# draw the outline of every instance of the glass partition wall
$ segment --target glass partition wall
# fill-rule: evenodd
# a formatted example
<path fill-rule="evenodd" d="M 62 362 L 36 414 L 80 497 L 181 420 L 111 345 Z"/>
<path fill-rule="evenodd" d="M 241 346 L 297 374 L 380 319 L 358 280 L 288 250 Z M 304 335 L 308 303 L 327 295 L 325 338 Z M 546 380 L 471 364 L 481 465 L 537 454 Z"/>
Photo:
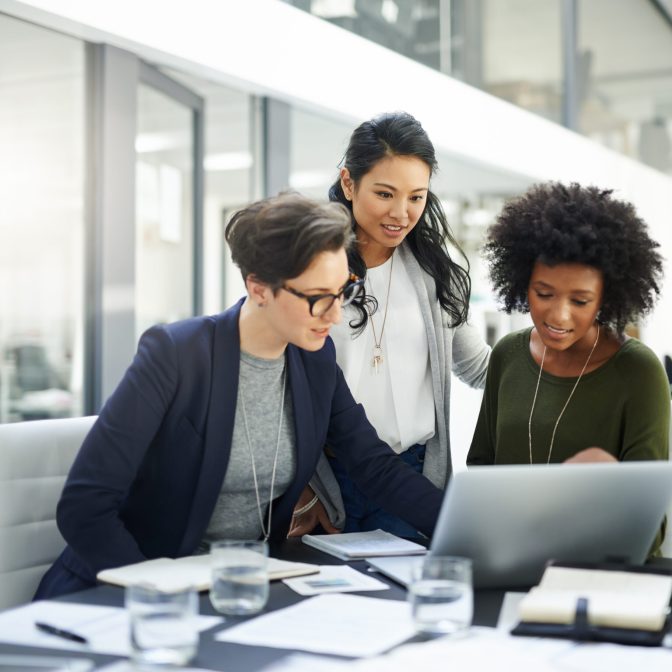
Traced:
<path fill-rule="evenodd" d="M 83 378 L 84 278 L 85 52 L 82 42 L 0 14 L 0 204 L 0 422 L 81 415 Z"/>

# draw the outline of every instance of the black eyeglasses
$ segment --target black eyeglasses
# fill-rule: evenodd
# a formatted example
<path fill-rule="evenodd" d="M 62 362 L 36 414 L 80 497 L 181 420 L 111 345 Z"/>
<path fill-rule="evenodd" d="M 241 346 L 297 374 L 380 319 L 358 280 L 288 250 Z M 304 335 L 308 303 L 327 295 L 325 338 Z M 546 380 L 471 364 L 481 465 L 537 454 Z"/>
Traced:
<path fill-rule="evenodd" d="M 321 317 L 330 310 L 336 300 L 340 298 L 342 306 L 346 306 L 364 293 L 364 280 L 360 279 L 355 275 L 351 274 L 348 280 L 339 293 L 335 294 L 327 293 L 328 294 L 307 295 L 284 284 L 280 288 L 298 297 L 307 301 L 309 305 L 310 314 L 315 317 Z"/>

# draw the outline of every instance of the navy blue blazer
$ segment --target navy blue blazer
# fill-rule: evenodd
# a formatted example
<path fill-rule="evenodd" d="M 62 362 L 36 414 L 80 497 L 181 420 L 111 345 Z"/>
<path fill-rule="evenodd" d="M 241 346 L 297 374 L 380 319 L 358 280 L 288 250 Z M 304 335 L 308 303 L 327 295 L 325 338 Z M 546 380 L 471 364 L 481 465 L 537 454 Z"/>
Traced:
<path fill-rule="evenodd" d="M 192 554 L 202 539 L 219 496 L 230 455 L 239 373 L 240 351 L 238 320 L 242 301 L 222 314 L 151 327 L 141 338 L 135 358 L 120 383 L 103 408 L 74 461 L 57 508 L 57 524 L 68 545 L 42 581 L 36 597 L 50 597 L 94 584 L 97 571 L 157 557 L 178 557 Z M 288 378 L 293 400 L 296 446 L 296 473 L 287 491 L 274 502 L 271 539 L 285 539 L 296 501 L 313 474 L 324 445 L 328 443 L 359 486 L 375 502 L 392 513 L 401 516 L 424 533 L 431 534 L 439 512 L 443 492 L 404 464 L 377 436 L 360 405 L 355 402 L 336 363 L 334 345 L 329 338 L 323 348 L 314 353 L 289 345 L 287 349 Z"/>

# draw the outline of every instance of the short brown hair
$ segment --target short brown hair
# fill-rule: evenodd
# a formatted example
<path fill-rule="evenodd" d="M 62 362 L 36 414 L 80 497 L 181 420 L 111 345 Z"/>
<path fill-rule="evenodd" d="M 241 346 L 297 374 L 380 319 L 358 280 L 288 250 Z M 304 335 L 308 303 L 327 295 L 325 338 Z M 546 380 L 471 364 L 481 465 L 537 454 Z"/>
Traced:
<path fill-rule="evenodd" d="M 353 242 L 350 215 L 342 205 L 334 203 L 319 203 L 296 193 L 283 193 L 277 196 L 260 200 L 235 213 L 226 227 L 225 238 L 230 247 L 233 261 L 240 269 L 244 280 L 251 274 L 277 291 L 286 280 L 297 277 L 308 267 L 316 255 L 325 251 L 347 250 Z"/>

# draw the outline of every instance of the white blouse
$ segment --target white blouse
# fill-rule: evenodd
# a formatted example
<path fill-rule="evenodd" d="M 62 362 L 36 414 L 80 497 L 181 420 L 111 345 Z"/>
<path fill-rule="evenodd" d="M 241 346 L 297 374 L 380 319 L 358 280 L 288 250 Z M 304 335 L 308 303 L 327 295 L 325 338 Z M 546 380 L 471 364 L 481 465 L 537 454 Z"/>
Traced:
<path fill-rule="evenodd" d="M 348 322 L 358 317 L 358 312 L 351 307 L 345 307 L 341 323 L 332 327 L 331 334 L 335 344 L 337 360 L 356 401 L 363 405 L 367 416 L 381 438 L 399 453 L 418 443 L 423 444 L 435 434 L 435 409 L 426 332 L 416 292 L 401 260 L 391 258 L 383 264 L 367 270 L 367 294 L 373 294 L 378 302 L 378 309 L 368 321 L 365 331 L 355 338 Z M 381 341 L 383 361 L 376 372 L 373 362 L 375 344 L 371 322 L 374 321 L 376 337 Z M 381 337 L 390 272 L 392 272 L 385 326 Z"/>

